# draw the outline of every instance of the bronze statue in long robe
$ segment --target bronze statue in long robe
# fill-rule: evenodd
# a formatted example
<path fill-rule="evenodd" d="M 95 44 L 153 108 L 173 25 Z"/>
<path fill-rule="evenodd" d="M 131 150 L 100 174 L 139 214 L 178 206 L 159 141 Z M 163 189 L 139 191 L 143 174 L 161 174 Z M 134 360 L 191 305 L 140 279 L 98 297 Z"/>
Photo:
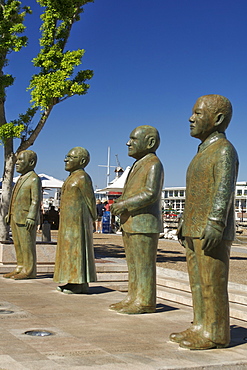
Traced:
<path fill-rule="evenodd" d="M 90 176 L 85 172 L 83 168 L 76 168 L 70 175 L 63 184 L 61 196 L 60 221 L 58 236 L 55 267 L 53 280 L 61 284 L 81 284 L 96 281 L 96 272 L 94 259 L 93 240 L 93 222 L 96 218 L 96 206 L 92 183 Z M 74 159 L 69 153 L 68 157 Z"/>

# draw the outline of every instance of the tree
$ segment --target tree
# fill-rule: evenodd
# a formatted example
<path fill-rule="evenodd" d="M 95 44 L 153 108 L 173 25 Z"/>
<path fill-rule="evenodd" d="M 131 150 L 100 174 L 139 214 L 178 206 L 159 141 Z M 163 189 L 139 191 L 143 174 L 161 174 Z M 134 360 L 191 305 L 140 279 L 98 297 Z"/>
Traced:
<path fill-rule="evenodd" d="M 92 70 L 81 70 L 75 74 L 75 68 L 80 65 L 84 53 L 83 49 L 71 51 L 65 49 L 73 24 L 80 20 L 80 15 L 83 11 L 83 6 L 95 0 L 36 0 L 44 10 L 41 16 L 42 21 L 40 45 L 40 51 L 33 61 L 34 66 L 39 68 L 39 72 L 31 77 L 29 88 L 31 95 L 30 107 L 15 120 L 8 122 L 6 118 L 5 106 L 6 96 L 6 89 L 14 83 L 14 76 L 4 73 L 5 68 L 8 64 L 8 54 L 19 51 L 28 44 L 27 37 L 22 35 L 25 30 L 24 21 L 26 15 L 31 13 L 31 8 L 22 5 L 23 2 L 14 0 L 0 0 L 0 140 L 4 147 L 4 165 L 2 185 L 2 193 L 0 205 L 0 241 L 8 240 L 8 229 L 3 219 L 7 213 L 10 200 L 16 156 L 20 151 L 25 150 L 33 144 L 46 122 L 54 106 L 75 95 L 82 95 L 86 94 L 90 86 L 87 82 L 94 75 Z M 14 153 L 14 138 L 20 138 L 20 144 Z M 32 122 L 38 116 L 36 126 L 32 128 Z"/>

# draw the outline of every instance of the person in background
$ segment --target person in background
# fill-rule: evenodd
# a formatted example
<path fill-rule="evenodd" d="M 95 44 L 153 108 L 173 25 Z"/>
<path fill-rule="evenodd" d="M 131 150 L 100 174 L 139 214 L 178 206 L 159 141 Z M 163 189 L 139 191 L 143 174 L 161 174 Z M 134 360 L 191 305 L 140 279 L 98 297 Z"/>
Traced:
<path fill-rule="evenodd" d="M 102 202 L 104 206 L 104 210 L 106 211 L 110 211 L 110 206 L 107 200 L 105 199 L 103 199 Z"/>
<path fill-rule="evenodd" d="M 96 203 L 97 217 L 95 225 L 96 223 L 96 233 L 102 233 L 102 221 L 103 213 L 105 210 L 104 204 L 102 203 L 100 199 L 97 199 Z"/>

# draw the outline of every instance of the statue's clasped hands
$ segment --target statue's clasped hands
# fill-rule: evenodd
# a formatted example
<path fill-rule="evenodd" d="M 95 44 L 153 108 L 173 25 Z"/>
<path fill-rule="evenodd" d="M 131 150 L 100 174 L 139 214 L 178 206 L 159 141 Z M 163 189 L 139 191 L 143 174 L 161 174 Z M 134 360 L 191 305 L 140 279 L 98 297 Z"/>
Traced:
<path fill-rule="evenodd" d="M 116 202 L 112 204 L 110 210 L 112 214 L 117 215 L 121 215 L 124 211 L 128 210 L 127 209 L 123 201 L 118 201 L 120 202 Z"/>

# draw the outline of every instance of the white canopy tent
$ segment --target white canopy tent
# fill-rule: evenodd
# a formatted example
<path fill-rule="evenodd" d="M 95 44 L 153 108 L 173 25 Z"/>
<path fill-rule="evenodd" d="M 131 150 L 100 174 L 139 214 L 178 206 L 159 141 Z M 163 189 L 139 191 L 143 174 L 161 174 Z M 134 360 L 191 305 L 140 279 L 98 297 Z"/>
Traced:
<path fill-rule="evenodd" d="M 128 165 L 122 175 L 118 178 L 115 178 L 106 188 L 100 189 L 97 190 L 96 193 L 99 192 L 99 193 L 104 192 L 111 192 L 109 191 L 118 192 L 122 192 L 124 187 L 125 182 L 129 173 L 131 167 L 129 166 Z"/>
<path fill-rule="evenodd" d="M 48 175 L 44 174 L 38 174 L 39 178 L 40 177 L 42 184 L 42 189 L 52 189 L 56 188 L 57 189 L 62 187 L 63 183 L 64 182 L 60 180 Z M 19 176 L 13 178 L 13 182 L 16 183 L 19 177 Z"/>
<path fill-rule="evenodd" d="M 44 174 L 38 174 L 39 178 L 40 177 L 42 184 L 42 188 L 50 189 L 53 188 L 61 188 L 64 182 L 65 181 L 60 180 L 48 175 Z"/>

